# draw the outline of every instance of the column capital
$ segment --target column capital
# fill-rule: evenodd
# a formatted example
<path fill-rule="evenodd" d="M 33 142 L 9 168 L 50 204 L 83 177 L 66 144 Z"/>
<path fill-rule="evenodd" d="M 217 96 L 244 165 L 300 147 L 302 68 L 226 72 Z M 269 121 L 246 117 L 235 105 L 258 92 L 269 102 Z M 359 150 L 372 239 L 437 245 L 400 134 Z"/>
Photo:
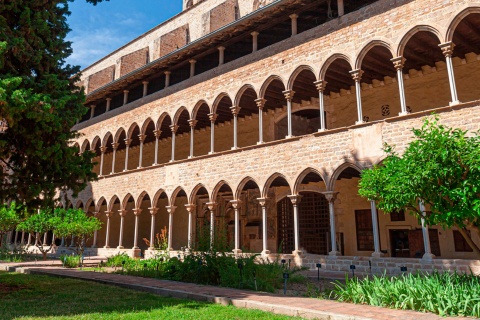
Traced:
<path fill-rule="evenodd" d="M 356 69 L 356 70 L 349 71 L 352 77 L 355 82 L 360 82 L 361 80 L 362 74 L 363 76 L 364 71 L 360 69 Z"/>
<path fill-rule="evenodd" d="M 293 20 L 294 20 L 298 18 L 298 14 L 294 13 L 292 14 L 290 14 L 289 17 Z"/>
<path fill-rule="evenodd" d="M 257 198 L 257 201 L 259 201 L 260 206 L 265 207 L 267 203 L 268 199 L 269 198 Z"/>
<path fill-rule="evenodd" d="M 215 202 L 210 202 L 206 203 L 207 206 L 210 211 L 215 211 L 216 208 L 218 204 Z"/>
<path fill-rule="evenodd" d="M 190 213 L 194 211 L 196 207 L 196 205 L 194 204 L 185 204 L 185 206 L 186 210 Z"/>
<path fill-rule="evenodd" d="M 223 46 L 219 46 L 216 48 L 220 51 L 224 51 L 226 48 Z"/>
<path fill-rule="evenodd" d="M 263 109 L 264 106 L 267 101 L 267 100 L 263 98 L 259 98 L 254 100 L 256 104 L 259 109 Z"/>
<path fill-rule="evenodd" d="M 455 45 L 452 41 L 444 43 L 438 45 L 441 49 L 443 54 L 447 57 L 451 57 L 452 56 Z"/>
<path fill-rule="evenodd" d="M 127 210 L 123 209 L 119 209 L 121 210 L 118 210 L 118 212 L 121 217 L 125 217 L 127 213 Z"/>
<path fill-rule="evenodd" d="M 112 146 L 113 150 L 117 150 L 117 149 L 119 145 L 119 143 L 118 142 L 114 142 L 113 144 L 112 142 Z"/>
<path fill-rule="evenodd" d="M 256 31 L 252 31 L 254 32 L 251 32 L 251 34 L 253 37 L 257 37 L 259 34 L 260 33 Z"/>
<path fill-rule="evenodd" d="M 162 132 L 162 131 L 157 129 L 153 131 L 154 134 L 156 138 L 159 138 Z"/>
<path fill-rule="evenodd" d="M 107 148 L 106 146 L 101 146 L 100 149 L 101 153 L 106 153 L 104 152 L 108 149 Z"/>
<path fill-rule="evenodd" d="M 135 216 L 139 216 L 141 214 L 142 210 L 143 209 L 135 208 L 137 209 L 133 209 L 133 212 Z"/>
<path fill-rule="evenodd" d="M 140 142 L 143 142 L 145 140 L 146 136 L 145 134 L 140 134 L 138 135 Z"/>
<path fill-rule="evenodd" d="M 142 81 L 143 86 L 144 85 L 148 85 L 149 83 L 149 81 Z"/>
<path fill-rule="evenodd" d="M 315 85 L 317 90 L 320 92 L 324 92 L 325 89 L 328 82 L 327 81 L 320 79 L 322 80 L 315 81 L 314 84 Z"/>
<path fill-rule="evenodd" d="M 157 213 L 159 209 L 154 207 L 152 207 L 148 208 L 148 209 L 151 215 L 155 216 Z"/>
<path fill-rule="evenodd" d="M 215 122 L 218 116 L 218 114 L 210 113 L 209 112 L 208 116 L 211 122 Z"/>
<path fill-rule="evenodd" d="M 129 90 L 123 90 L 124 94 L 128 94 L 129 92 Z"/>
<path fill-rule="evenodd" d="M 105 211 L 105 214 L 107 218 L 109 218 L 113 216 L 113 212 L 111 211 Z"/>
<path fill-rule="evenodd" d="M 128 146 L 131 144 L 132 140 L 133 139 L 128 139 L 128 138 L 124 140 L 127 147 Z"/>
<path fill-rule="evenodd" d="M 194 128 L 198 122 L 198 120 L 194 119 L 189 119 L 188 122 L 190 126 L 190 127 Z"/>
<path fill-rule="evenodd" d="M 230 200 L 230 204 L 231 203 L 233 208 L 236 209 L 237 209 L 241 206 L 242 202 L 241 200 Z"/>
<path fill-rule="evenodd" d="M 106 98 L 106 101 L 111 101 L 113 99 L 111 98 Z"/>
<path fill-rule="evenodd" d="M 169 127 L 174 134 L 176 133 L 179 127 L 178 125 L 170 125 Z"/>
<path fill-rule="evenodd" d="M 336 199 L 339 192 L 331 191 L 327 191 L 325 192 L 321 192 L 326 198 L 329 203 L 333 203 Z"/>
<path fill-rule="evenodd" d="M 96 107 L 96 105 L 92 105 L 94 104 L 90 105 L 91 110 L 92 109 L 95 109 Z"/>
<path fill-rule="evenodd" d="M 194 64 L 198 61 L 194 59 L 190 59 L 189 62 L 190 64 Z"/>
<path fill-rule="evenodd" d="M 232 106 L 231 105 L 230 109 L 233 115 L 236 116 L 237 116 L 241 108 L 240 106 L 234 106 L 236 105 Z"/>
<path fill-rule="evenodd" d="M 167 211 L 169 214 L 173 214 L 174 213 L 176 208 L 178 207 L 174 206 L 166 206 Z"/>
<path fill-rule="evenodd" d="M 394 65 L 394 67 L 397 71 L 403 69 L 404 65 L 404 64 L 406 60 L 403 56 L 398 56 L 398 57 L 390 59 L 390 60 Z"/>
<path fill-rule="evenodd" d="M 292 100 L 295 93 L 295 91 L 291 90 L 286 90 L 282 92 L 284 94 L 285 98 L 285 99 L 290 101 Z"/>
<path fill-rule="evenodd" d="M 165 75 L 170 75 L 171 73 L 171 71 L 167 71 L 169 70 L 165 71 L 164 72 Z"/>
<path fill-rule="evenodd" d="M 300 203 L 302 196 L 303 195 L 298 194 L 296 195 L 289 195 L 287 196 L 291 201 L 294 206 L 296 206 Z"/>

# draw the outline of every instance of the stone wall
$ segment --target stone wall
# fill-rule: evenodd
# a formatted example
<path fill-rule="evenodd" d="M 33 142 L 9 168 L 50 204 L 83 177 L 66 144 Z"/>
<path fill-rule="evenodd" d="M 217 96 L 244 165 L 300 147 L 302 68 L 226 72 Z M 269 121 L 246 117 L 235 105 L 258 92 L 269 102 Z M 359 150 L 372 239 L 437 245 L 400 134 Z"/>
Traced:
<path fill-rule="evenodd" d="M 112 65 L 108 67 L 93 74 L 88 77 L 88 91 L 86 92 L 91 92 L 105 85 L 113 80 L 115 76 L 115 65 Z"/>
<path fill-rule="evenodd" d="M 147 63 L 149 58 L 149 48 L 147 47 L 138 50 L 122 57 L 120 63 L 120 76 L 123 76 L 139 68 Z"/>

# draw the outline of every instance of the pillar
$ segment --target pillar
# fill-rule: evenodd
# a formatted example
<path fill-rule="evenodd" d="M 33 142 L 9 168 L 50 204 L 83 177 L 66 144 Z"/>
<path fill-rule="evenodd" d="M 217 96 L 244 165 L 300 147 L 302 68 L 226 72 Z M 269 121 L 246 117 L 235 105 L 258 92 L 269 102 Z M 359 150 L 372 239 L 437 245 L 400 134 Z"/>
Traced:
<path fill-rule="evenodd" d="M 129 150 L 129 146 L 132 141 L 132 139 L 125 139 L 126 150 L 125 157 L 125 166 L 123 171 L 125 172 L 128 171 L 128 166 Z"/>
<path fill-rule="evenodd" d="M 103 169 L 104 159 L 104 155 L 107 149 L 107 147 L 105 146 L 101 146 L 100 149 L 101 153 L 100 164 L 99 176 L 103 176 Z"/>
<path fill-rule="evenodd" d="M 224 55 L 225 47 L 221 46 L 217 47 L 217 48 L 219 52 L 219 66 L 224 64 Z"/>
<path fill-rule="evenodd" d="M 124 93 L 123 105 L 126 105 L 128 102 L 128 98 L 129 90 L 125 90 L 123 91 Z"/>
<path fill-rule="evenodd" d="M 106 98 L 106 112 L 110 111 L 111 105 L 111 100 L 113 99 L 109 98 Z"/>
<path fill-rule="evenodd" d="M 124 218 L 126 214 L 127 211 L 123 209 L 121 209 L 120 211 L 119 209 L 120 220 L 120 224 L 119 239 L 119 243 L 117 247 L 117 249 L 123 249 L 123 238 L 124 222 Z"/>
<path fill-rule="evenodd" d="M 231 106 L 230 109 L 233 115 L 234 125 L 233 127 L 234 133 L 233 139 L 234 138 L 232 150 L 234 150 L 238 148 L 238 115 L 241 108 L 238 106 Z"/>
<path fill-rule="evenodd" d="M 157 165 L 158 163 L 158 153 L 159 139 L 161 135 L 161 130 L 154 130 L 155 142 L 154 158 L 154 162 L 153 165 Z"/>
<path fill-rule="evenodd" d="M 93 236 L 93 242 L 91 248 L 96 248 L 97 246 L 97 232 L 99 231 L 95 230 Z M 94 212 L 94 217 L 95 217 L 99 218 L 98 217 L 100 213 L 98 212 Z M 62 239 L 62 243 L 63 243 L 64 239 L 63 237 Z M 60 245 L 62 246 L 62 244 Z"/>
<path fill-rule="evenodd" d="M 337 0 L 338 16 L 340 17 L 344 15 L 344 1 L 342 0 Z"/>
<path fill-rule="evenodd" d="M 171 125 L 170 128 L 172 132 L 171 151 L 171 158 L 170 162 L 176 161 L 175 160 L 175 143 L 176 133 L 178 129 L 178 125 Z"/>
<path fill-rule="evenodd" d="M 46 246 L 47 244 L 47 232 L 45 232 L 43 236 L 43 246 Z M 15 239 L 14 244 L 16 244 L 17 240 L 18 231 L 16 231 L 15 234 Z M 73 236 L 72 238 L 72 243 L 73 241 Z"/>
<path fill-rule="evenodd" d="M 190 67 L 190 78 L 194 77 L 195 75 L 195 65 L 197 61 L 195 59 L 191 59 L 190 61 L 189 59 Z"/>
<path fill-rule="evenodd" d="M 150 240 L 150 245 L 148 249 L 152 251 L 155 247 L 155 221 L 156 215 L 158 211 L 158 208 L 150 207 L 152 208 L 148 208 L 150 212 L 151 216 L 151 221 Z"/>
<path fill-rule="evenodd" d="M 374 251 L 372 254 L 373 257 L 382 257 L 383 255 L 380 250 L 380 240 L 379 236 L 378 219 L 377 211 L 375 201 L 371 200 L 370 202 L 371 206 L 372 222 L 373 233 L 374 247 Z"/>
<path fill-rule="evenodd" d="M 393 63 L 397 73 L 397 80 L 399 88 L 399 92 L 400 100 L 401 111 L 399 114 L 400 116 L 408 114 L 406 102 L 404 85 L 403 72 L 404 62 L 405 64 L 406 59 L 401 56 L 391 59 Z"/>
<path fill-rule="evenodd" d="M 27 246 L 28 248 L 31 244 L 31 233 L 28 234 Z"/>
<path fill-rule="evenodd" d="M 289 195 L 288 197 L 291 201 L 293 206 L 294 224 L 294 249 L 293 254 L 295 255 L 299 255 L 302 253 L 299 249 L 300 244 L 299 243 L 299 226 L 298 207 L 302 196 L 300 195 Z"/>
<path fill-rule="evenodd" d="M 286 137 L 287 139 L 293 137 L 292 128 L 292 101 L 295 91 L 291 90 L 285 90 L 287 91 L 283 91 L 284 96 L 287 101 L 287 110 L 288 130 L 288 134 Z"/>
<path fill-rule="evenodd" d="M 425 253 L 422 258 L 423 259 L 428 260 L 432 260 L 436 256 L 432 254 L 431 249 L 429 235 L 429 230 L 428 225 L 426 225 L 425 217 L 426 213 L 425 206 L 423 201 L 419 201 L 419 208 L 422 214 L 421 221 L 422 228 L 422 232 L 424 244 L 424 249 Z"/>
<path fill-rule="evenodd" d="M 251 33 L 252 37 L 252 52 L 256 52 L 258 49 L 258 38 L 259 32 L 255 31 Z"/>
<path fill-rule="evenodd" d="M 291 20 L 291 36 L 295 36 L 297 33 L 297 25 L 298 15 L 296 14 L 291 14 L 289 16 Z"/>
<path fill-rule="evenodd" d="M 264 143 L 263 136 L 263 109 L 265 104 L 267 100 L 263 99 L 264 98 L 260 98 L 255 100 L 256 104 L 259 109 L 259 142 L 258 140 L 257 144 L 262 144 Z"/>
<path fill-rule="evenodd" d="M 144 141 L 146 137 L 146 135 L 144 134 L 140 134 L 138 135 L 140 143 L 139 150 L 139 163 L 138 168 L 142 168 L 143 156 L 143 147 Z"/>
<path fill-rule="evenodd" d="M 359 69 L 350 71 L 352 77 L 355 82 L 356 100 L 357 104 L 357 108 L 358 120 L 354 123 L 356 124 L 360 124 L 364 122 L 363 119 L 362 109 L 361 92 L 361 79 L 363 72 L 362 70 Z"/>
<path fill-rule="evenodd" d="M 20 244 L 22 247 L 25 243 L 24 244 L 25 238 L 25 232 L 22 232 L 21 235 L 21 239 Z"/>
<path fill-rule="evenodd" d="M 109 211 L 110 212 L 105 212 L 107 218 L 106 231 L 106 237 L 105 244 L 104 248 L 110 248 L 109 243 L 110 224 L 110 217 L 112 216 L 113 212 Z"/>
<path fill-rule="evenodd" d="M 235 215 L 234 220 L 235 218 L 235 227 L 234 244 L 235 244 L 233 252 L 236 254 L 242 253 L 242 251 L 240 248 L 240 234 L 239 215 L 239 211 L 241 203 L 241 201 L 239 200 L 231 200 L 230 203 L 231 203 L 233 208 L 234 208 Z"/>
<path fill-rule="evenodd" d="M 114 142 L 116 143 L 112 143 L 112 148 L 113 152 L 112 157 L 112 169 L 110 173 L 111 174 L 115 173 L 115 168 L 116 156 L 116 152 L 118 148 L 119 144 L 120 143 Z"/>
<path fill-rule="evenodd" d="M 454 47 L 455 46 L 453 42 L 448 42 L 438 45 L 441 49 L 443 54 L 445 55 L 448 75 L 450 89 L 451 93 L 451 97 L 452 101 L 450 102 L 450 106 L 459 104 L 460 102 L 458 99 L 456 85 L 452 60 L 452 56 Z"/>
<path fill-rule="evenodd" d="M 206 204 L 210 212 L 210 248 L 212 249 L 214 244 L 215 228 L 215 212 L 217 205 L 218 204 L 214 202 L 210 202 Z"/>
<path fill-rule="evenodd" d="M 189 119 L 188 122 L 190 126 L 190 150 L 188 158 L 193 158 L 194 156 L 194 135 L 195 127 L 197 123 L 197 120 L 193 119 Z"/>
<path fill-rule="evenodd" d="M 324 97 L 323 93 L 324 93 L 327 83 L 327 81 L 323 80 L 319 80 L 314 82 L 315 86 L 319 93 L 319 99 L 320 119 L 320 129 L 317 131 L 321 132 L 326 130 L 325 115 Z"/>
<path fill-rule="evenodd" d="M 209 153 L 209 154 L 213 154 L 214 152 L 214 134 L 215 122 L 218 115 L 217 114 L 209 113 L 208 116 L 211 122 L 211 149 Z"/>
<path fill-rule="evenodd" d="M 330 227 L 331 245 L 331 249 L 332 249 L 329 253 L 329 255 L 333 256 L 337 256 L 342 254 L 337 250 L 336 235 L 335 217 L 334 206 L 334 202 L 338 194 L 338 192 L 328 191 L 327 192 L 323 192 L 329 204 Z"/>
<path fill-rule="evenodd" d="M 132 249 L 139 249 L 138 244 L 138 235 L 139 221 L 139 217 L 142 211 L 141 209 L 134 209 L 133 212 L 135 216 L 135 222 L 134 239 L 134 245 Z"/>
<path fill-rule="evenodd" d="M 166 206 L 167 211 L 169 214 L 169 218 L 168 237 L 168 250 L 173 250 L 172 246 L 172 242 L 173 224 L 173 215 L 175 211 L 176 207 L 177 206 Z"/>
<path fill-rule="evenodd" d="M 190 249 L 192 248 L 193 230 L 193 224 L 192 226 L 193 217 L 192 217 L 194 210 L 195 212 L 196 205 L 192 204 L 186 204 L 185 206 L 188 212 L 188 249 Z"/>
<path fill-rule="evenodd" d="M 149 82 L 147 81 L 142 81 L 143 87 L 143 93 L 142 97 L 144 97 L 148 95 L 148 86 Z"/>
<path fill-rule="evenodd" d="M 165 76 L 165 88 L 168 88 L 170 84 L 170 77 L 171 73 L 170 71 L 166 71 L 164 72 Z"/>
<path fill-rule="evenodd" d="M 267 249 L 268 232 L 267 234 L 267 198 L 257 198 L 261 207 L 262 207 L 262 255 L 267 255 L 271 252 Z"/>
<path fill-rule="evenodd" d="M 91 108 L 90 111 L 90 118 L 91 120 L 94 116 L 95 107 L 96 107 L 95 105 L 91 105 L 90 108 Z"/>

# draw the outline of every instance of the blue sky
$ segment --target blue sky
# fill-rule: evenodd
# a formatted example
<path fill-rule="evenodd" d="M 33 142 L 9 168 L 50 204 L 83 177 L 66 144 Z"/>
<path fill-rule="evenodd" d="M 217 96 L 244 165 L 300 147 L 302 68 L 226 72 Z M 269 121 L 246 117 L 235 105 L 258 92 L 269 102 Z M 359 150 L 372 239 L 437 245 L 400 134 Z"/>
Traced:
<path fill-rule="evenodd" d="M 67 19 L 72 30 L 67 37 L 67 41 L 72 41 L 73 53 L 66 62 L 73 65 L 80 65 L 83 69 L 131 40 L 180 12 L 182 8 L 182 0 L 112 0 L 100 3 L 96 6 L 89 4 L 84 0 L 77 0 L 68 4 L 72 15 Z"/>

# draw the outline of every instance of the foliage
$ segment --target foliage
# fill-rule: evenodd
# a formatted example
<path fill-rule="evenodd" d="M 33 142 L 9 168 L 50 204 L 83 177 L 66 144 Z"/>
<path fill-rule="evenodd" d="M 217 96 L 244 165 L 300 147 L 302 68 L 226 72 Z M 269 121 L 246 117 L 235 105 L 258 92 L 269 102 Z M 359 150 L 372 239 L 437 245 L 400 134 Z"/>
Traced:
<path fill-rule="evenodd" d="M 147 246 L 152 247 L 156 250 L 168 250 L 168 230 L 166 226 L 163 226 L 165 227 L 161 229 L 161 233 L 156 233 L 153 245 L 149 242 L 151 241 L 146 238 L 143 238 L 143 240 L 146 244 Z"/>
<path fill-rule="evenodd" d="M 1 247 L 0 248 L 0 261 L 5 262 L 20 262 L 32 260 L 32 256 L 27 253 L 23 248 L 15 248 L 12 250 L 9 249 L 4 246 L 3 246 Z"/>
<path fill-rule="evenodd" d="M 478 276 L 454 273 L 435 273 L 425 275 L 421 274 L 410 274 L 397 277 L 375 276 L 361 280 L 357 278 L 346 278 L 346 283 L 337 282 L 332 294 L 335 299 L 342 301 L 401 309 L 433 312 L 443 316 L 465 316 L 480 317 L 480 280 Z"/>
<path fill-rule="evenodd" d="M 80 266 L 81 264 L 81 256 L 77 255 L 73 255 L 63 254 L 62 256 L 61 254 L 59 258 L 61 262 L 62 260 L 63 265 L 67 268 L 76 268 Z"/>
<path fill-rule="evenodd" d="M 38 213 L 30 216 L 24 220 L 17 226 L 17 230 L 22 231 L 29 233 L 32 237 L 32 239 L 36 239 L 36 246 L 43 256 L 43 260 L 47 260 L 47 253 L 50 252 L 53 247 L 54 241 L 51 241 L 50 246 L 44 246 L 43 239 L 43 234 L 55 228 L 55 225 L 58 221 L 57 217 L 54 216 L 49 212 L 45 210 L 39 210 Z"/>
<path fill-rule="evenodd" d="M 19 216 L 16 202 L 12 202 L 8 205 L 4 204 L 0 205 L 0 247 L 3 242 L 4 235 L 10 231 L 14 230 L 16 226 L 20 221 L 20 217 Z"/>
<path fill-rule="evenodd" d="M 382 165 L 363 171 L 359 185 L 359 193 L 363 196 L 376 201 L 378 207 L 386 212 L 391 212 L 396 210 L 407 209 L 419 218 L 424 214 L 418 209 L 418 201 L 421 200 L 429 207 L 430 213 L 424 216 L 428 225 L 439 225 L 445 228 L 457 227 L 462 235 L 479 257 L 480 248 L 474 243 L 466 230 L 470 228 L 476 231 L 480 236 L 480 132 L 472 133 L 463 130 L 450 128 L 438 123 L 438 116 L 433 116 L 425 119 L 423 125 L 420 129 L 412 129 L 415 139 L 410 143 L 402 156 L 398 155 L 393 146 L 385 145 L 385 151 L 387 156 Z"/>

